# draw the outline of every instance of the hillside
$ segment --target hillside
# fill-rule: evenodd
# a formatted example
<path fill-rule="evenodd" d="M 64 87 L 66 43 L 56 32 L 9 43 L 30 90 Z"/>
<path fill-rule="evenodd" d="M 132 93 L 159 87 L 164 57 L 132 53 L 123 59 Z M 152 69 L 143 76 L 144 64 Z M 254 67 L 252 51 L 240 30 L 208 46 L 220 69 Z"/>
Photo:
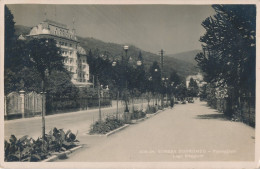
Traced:
<path fill-rule="evenodd" d="M 78 39 L 82 47 L 88 52 L 91 50 L 94 51 L 98 49 L 100 53 L 102 53 L 107 56 L 110 60 L 118 59 L 122 58 L 121 57 L 124 53 L 123 49 L 123 45 L 119 44 L 103 42 L 103 41 L 92 38 L 86 38 L 78 37 Z M 164 59 L 164 69 L 165 73 L 169 75 L 172 70 L 175 70 L 180 76 L 185 77 L 192 74 L 196 74 L 198 71 L 192 63 L 178 59 L 169 56 L 165 56 Z M 132 45 L 129 46 L 128 56 L 131 56 L 132 60 L 130 61 L 135 64 L 138 57 L 140 51 L 142 52 L 143 60 L 144 66 L 145 64 L 145 66 L 147 70 L 151 64 L 156 60 L 159 64 L 160 62 L 160 56 L 153 53 L 147 52 L 140 49 Z M 15 25 L 16 32 L 16 35 L 25 34 L 25 35 L 29 33 L 30 29 L 30 28 L 25 26 L 19 25 Z"/>
<path fill-rule="evenodd" d="M 112 43 L 108 43 L 92 38 L 87 38 L 77 37 L 80 42 L 83 48 L 88 51 L 91 50 L 93 51 L 97 49 L 102 53 L 106 53 L 109 57 L 109 59 L 113 60 L 114 59 L 120 59 L 122 54 L 124 54 L 123 47 L 123 45 Z M 172 70 L 175 70 L 180 76 L 185 77 L 191 74 L 195 74 L 199 71 L 195 68 L 195 64 L 190 63 L 185 61 L 174 58 L 173 57 L 165 56 L 164 59 L 164 65 L 165 71 L 168 75 Z M 153 53 L 147 52 L 140 49 L 130 44 L 128 54 L 133 59 L 131 60 L 136 61 L 140 51 L 142 52 L 142 55 L 144 60 L 144 64 L 147 69 L 156 60 L 159 64 L 160 62 L 160 56 Z"/>
<path fill-rule="evenodd" d="M 22 25 L 15 25 L 15 35 L 18 36 L 22 34 L 25 35 L 29 34 L 29 33 L 31 29 L 31 27 L 27 27 Z"/>
<path fill-rule="evenodd" d="M 180 53 L 167 55 L 167 56 L 180 60 L 191 63 L 195 65 L 197 65 L 197 61 L 196 63 L 195 58 L 196 54 L 200 52 L 200 50 L 191 50 L 193 51 L 189 51 Z"/>

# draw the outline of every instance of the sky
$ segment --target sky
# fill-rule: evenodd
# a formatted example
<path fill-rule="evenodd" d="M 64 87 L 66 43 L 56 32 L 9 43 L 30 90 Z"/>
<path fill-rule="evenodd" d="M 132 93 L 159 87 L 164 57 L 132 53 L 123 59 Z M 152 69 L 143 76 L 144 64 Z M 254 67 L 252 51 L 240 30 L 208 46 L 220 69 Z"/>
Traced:
<path fill-rule="evenodd" d="M 74 25 L 77 35 L 83 37 L 92 37 L 107 42 L 112 42 L 122 44 L 134 45 L 146 51 L 158 54 L 161 49 L 165 50 L 166 54 L 173 54 L 193 50 L 201 49 L 201 44 L 198 39 L 205 33 L 205 29 L 201 25 L 202 21 L 208 17 L 214 15 L 214 11 L 210 5 L 27 5 L 16 4 L 8 6 L 14 16 L 14 20 L 17 25 L 22 25 L 32 27 L 37 25 L 46 18 L 58 22 L 65 24 L 70 28 L 73 28 L 73 17 L 74 19 Z"/>

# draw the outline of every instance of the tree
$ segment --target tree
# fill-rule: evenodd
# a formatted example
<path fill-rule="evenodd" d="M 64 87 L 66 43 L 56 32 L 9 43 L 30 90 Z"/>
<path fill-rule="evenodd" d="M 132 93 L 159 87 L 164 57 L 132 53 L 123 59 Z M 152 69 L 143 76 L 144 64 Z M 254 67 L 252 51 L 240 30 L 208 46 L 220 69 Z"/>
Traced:
<path fill-rule="evenodd" d="M 30 61 L 29 67 L 30 66 L 38 73 L 42 83 L 43 101 L 45 101 L 45 96 L 47 81 L 48 77 L 55 71 L 67 72 L 68 71 L 64 68 L 63 59 L 64 59 L 61 55 L 60 49 L 56 45 L 56 41 L 53 39 L 48 39 L 42 38 L 44 39 L 33 39 L 29 41 L 27 49 L 28 49 L 28 54 Z M 46 107 L 43 107 L 42 116 L 42 134 L 43 140 L 45 137 L 45 113 Z"/>
<path fill-rule="evenodd" d="M 185 83 L 180 83 L 182 84 L 177 85 L 176 90 L 176 97 L 180 98 L 182 101 L 186 96 L 187 98 L 187 89 Z"/>
<path fill-rule="evenodd" d="M 172 71 L 170 75 L 170 78 L 169 79 L 172 84 L 173 82 L 173 87 L 175 87 L 180 84 L 181 84 L 181 78 L 177 73 L 176 71 Z"/>
<path fill-rule="evenodd" d="M 32 39 L 28 44 L 28 50 L 30 61 L 31 66 L 40 74 L 41 79 L 45 82 L 46 78 L 46 76 L 49 76 L 52 72 L 53 70 L 57 70 L 65 72 L 67 72 L 67 71 L 64 66 L 63 62 L 64 58 L 61 54 L 60 50 L 61 49 L 56 46 L 56 41 L 53 39 L 47 39 L 44 38 L 40 39 Z M 44 85 L 43 87 L 45 87 L 45 83 Z"/>
<path fill-rule="evenodd" d="M 207 84 L 204 84 L 200 89 L 200 94 L 199 95 L 201 100 L 205 100 L 207 97 L 207 91 L 206 93 L 207 88 Z"/>
<path fill-rule="evenodd" d="M 191 97 L 197 97 L 199 92 L 199 88 L 196 81 L 192 78 L 190 78 L 190 80 L 188 90 L 188 96 Z"/>
<path fill-rule="evenodd" d="M 216 13 L 213 17 L 209 17 L 202 22 L 202 26 L 206 29 L 206 33 L 199 39 L 203 44 L 203 53 L 198 53 L 196 57 L 199 66 L 205 73 L 205 80 L 209 83 L 214 83 L 213 86 L 220 87 L 227 87 L 229 90 L 229 95 L 234 100 L 234 104 L 239 104 L 239 99 L 242 95 L 253 96 L 255 95 L 255 74 L 256 52 L 255 42 L 256 22 L 256 5 L 214 5 L 212 6 Z"/>
<path fill-rule="evenodd" d="M 154 93 L 160 93 L 162 85 L 160 84 L 162 84 L 161 81 L 161 70 L 159 65 L 158 62 L 155 61 L 150 67 L 149 69 L 149 73 L 152 81 L 152 86 L 151 91 Z"/>
<path fill-rule="evenodd" d="M 154 96 L 156 96 L 156 105 L 157 103 L 158 96 L 162 91 L 162 85 L 161 70 L 159 65 L 158 62 L 155 61 L 150 67 L 149 69 L 149 73 L 150 77 L 149 76 L 150 82 L 150 86 L 149 84 L 150 88 L 149 89 Z"/>
<path fill-rule="evenodd" d="M 14 19 L 13 15 L 7 6 L 5 5 L 5 33 L 5 53 L 7 56 L 10 51 L 9 51 L 12 47 L 13 42 L 14 44 L 15 38 L 15 33 L 14 35 L 15 31 L 14 26 L 15 22 L 12 20 Z"/>
<path fill-rule="evenodd" d="M 67 72 L 56 70 L 54 70 L 50 76 L 49 74 L 47 81 L 48 83 L 46 87 L 46 94 L 47 92 L 46 99 L 46 115 L 47 113 L 49 114 L 54 113 L 55 109 L 56 111 L 57 109 L 53 103 L 58 100 L 64 101 L 65 100 L 69 100 L 74 103 L 77 104 L 77 100 L 79 97 L 79 88 L 76 87 L 71 81 L 71 75 Z M 61 105 L 57 105 L 57 106 L 62 107 L 62 103 L 61 101 Z"/>

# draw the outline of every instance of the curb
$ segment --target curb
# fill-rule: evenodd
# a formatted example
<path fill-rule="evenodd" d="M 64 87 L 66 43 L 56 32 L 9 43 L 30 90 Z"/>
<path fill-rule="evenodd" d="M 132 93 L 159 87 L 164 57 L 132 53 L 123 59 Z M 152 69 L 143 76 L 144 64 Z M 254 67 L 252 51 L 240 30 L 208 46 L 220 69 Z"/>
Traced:
<path fill-rule="evenodd" d="M 133 124 L 137 123 L 141 121 L 145 121 L 143 120 L 150 118 L 146 116 L 140 119 L 135 120 L 131 120 L 132 125 Z"/>
<path fill-rule="evenodd" d="M 114 130 L 109 132 L 110 133 L 105 134 L 106 137 L 107 135 L 107 137 L 125 128 L 129 126 L 129 124 L 125 124 L 125 125 Z"/>
<path fill-rule="evenodd" d="M 154 116 L 163 111 L 167 110 L 166 108 L 162 110 L 158 110 L 158 111 L 152 114 L 149 114 L 150 115 L 146 114 L 146 117 L 140 119 L 137 119 L 137 120 L 132 120 L 132 123 L 134 124 L 144 120 L 143 121 Z M 148 115 L 148 116 L 147 116 Z"/>
<path fill-rule="evenodd" d="M 66 152 L 57 153 L 59 154 L 54 154 L 50 157 L 40 162 L 52 162 L 58 159 L 63 158 L 79 149 L 83 147 L 80 145 L 78 146 L 77 146 L 71 149 L 64 151 Z"/>
<path fill-rule="evenodd" d="M 122 126 L 114 130 L 113 130 L 108 133 L 104 134 L 91 134 L 87 133 L 86 135 L 91 136 L 102 137 L 106 136 L 104 137 L 107 137 L 117 132 L 118 132 L 123 129 L 129 126 L 131 124 L 126 124 Z M 134 120 L 133 122 L 131 121 L 132 124 L 139 123 L 137 122 L 144 121 L 146 119 L 147 119 L 156 115 L 161 112 L 167 110 L 165 109 L 161 110 L 159 110 L 155 113 L 151 114 L 150 115 L 145 117 L 141 119 Z"/>
<path fill-rule="evenodd" d="M 89 136 L 91 136 L 96 137 L 94 136 L 99 137 L 107 137 L 117 132 L 118 132 L 123 129 L 129 126 L 131 124 L 126 124 L 120 127 L 105 134 L 90 134 L 88 133 L 85 135 Z"/>

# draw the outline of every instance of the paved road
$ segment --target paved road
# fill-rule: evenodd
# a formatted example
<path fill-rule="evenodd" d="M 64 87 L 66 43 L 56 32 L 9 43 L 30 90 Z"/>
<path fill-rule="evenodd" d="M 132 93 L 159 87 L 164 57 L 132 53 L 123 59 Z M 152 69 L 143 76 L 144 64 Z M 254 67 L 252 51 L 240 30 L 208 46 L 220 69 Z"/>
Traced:
<path fill-rule="evenodd" d="M 75 112 L 60 114 L 46 116 L 46 133 L 50 131 L 53 127 L 62 128 L 65 130 L 69 130 L 68 129 L 72 130 L 72 132 L 80 134 L 88 132 L 90 128 L 90 125 L 94 123 L 93 122 L 98 120 L 98 109 L 93 109 L 95 110 L 87 110 Z M 35 117 L 33 118 L 29 118 L 6 121 L 5 122 L 4 131 L 5 131 L 4 135 L 5 139 L 9 139 L 10 135 L 13 134 L 19 138 L 25 135 L 27 135 L 34 138 L 41 136 L 41 117 Z M 112 107 L 106 108 L 102 108 L 102 118 L 106 118 L 108 114 L 109 115 L 115 115 L 116 111 L 116 104 Z M 120 102 L 119 107 L 119 112 L 123 112 L 124 107 Z M 138 104 L 134 107 L 139 108 L 143 105 L 139 104 Z M 132 106 L 128 107 L 132 109 Z"/>
<path fill-rule="evenodd" d="M 93 162 L 108 162 L 112 161 L 129 162 L 136 162 L 145 161 L 149 162 L 172 161 L 248 161 L 254 161 L 254 143 L 255 129 L 238 122 L 233 122 L 226 120 L 222 114 L 206 106 L 206 103 L 197 101 L 193 104 L 177 105 L 173 109 L 169 109 L 156 115 L 151 118 L 137 124 L 132 125 L 117 133 L 108 137 L 102 137 L 82 135 L 79 136 L 81 143 L 86 144 L 83 149 L 79 150 L 71 155 L 68 159 L 59 161 L 66 162 L 90 161 Z"/>

